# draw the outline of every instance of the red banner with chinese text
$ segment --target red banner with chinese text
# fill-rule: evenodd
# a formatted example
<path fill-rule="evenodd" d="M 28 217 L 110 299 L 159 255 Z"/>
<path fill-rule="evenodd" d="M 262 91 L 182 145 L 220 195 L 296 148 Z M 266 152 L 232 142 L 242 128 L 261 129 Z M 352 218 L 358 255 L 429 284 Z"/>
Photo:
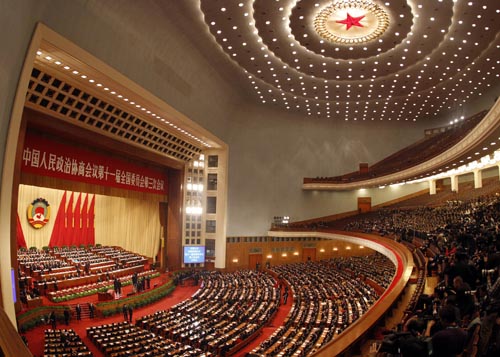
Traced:
<path fill-rule="evenodd" d="M 31 134 L 27 134 L 23 151 L 22 164 L 22 171 L 40 175 L 47 176 L 105 186 L 151 193 L 164 194 L 168 193 L 167 174 L 148 168 L 143 167 L 115 158 L 107 157 L 94 152 L 64 144 Z"/>

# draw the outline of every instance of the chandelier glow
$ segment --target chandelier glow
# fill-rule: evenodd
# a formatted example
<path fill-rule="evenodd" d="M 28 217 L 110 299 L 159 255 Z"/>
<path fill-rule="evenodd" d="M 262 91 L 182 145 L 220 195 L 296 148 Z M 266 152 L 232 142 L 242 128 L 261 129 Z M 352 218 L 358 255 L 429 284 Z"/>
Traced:
<path fill-rule="evenodd" d="M 324 39 L 336 44 L 348 45 L 355 44 L 363 44 L 378 38 L 386 31 L 389 25 L 389 17 L 384 9 L 378 5 L 368 1 L 338 1 L 325 7 L 318 13 L 314 19 L 314 27 L 316 32 Z M 358 19 L 354 27 L 349 20 L 352 19 Z M 348 27 L 344 26 L 348 21 Z"/>

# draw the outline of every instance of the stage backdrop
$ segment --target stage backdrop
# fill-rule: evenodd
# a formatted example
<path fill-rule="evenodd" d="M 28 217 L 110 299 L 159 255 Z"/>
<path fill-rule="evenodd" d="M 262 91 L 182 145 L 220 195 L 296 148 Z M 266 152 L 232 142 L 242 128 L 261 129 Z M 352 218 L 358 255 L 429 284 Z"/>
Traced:
<path fill-rule="evenodd" d="M 40 248 L 51 245 L 80 245 L 80 243 L 92 243 L 106 245 L 119 246 L 136 253 L 149 257 L 155 256 L 159 248 L 161 231 L 158 202 L 66 191 L 26 185 L 19 185 L 18 213 L 27 247 L 35 247 Z M 29 209 L 38 198 L 49 204 L 50 214 L 47 222 L 40 228 L 35 228 L 29 221 Z M 43 212 L 47 215 L 48 209 Z M 32 207 L 31 212 L 35 211 Z"/>

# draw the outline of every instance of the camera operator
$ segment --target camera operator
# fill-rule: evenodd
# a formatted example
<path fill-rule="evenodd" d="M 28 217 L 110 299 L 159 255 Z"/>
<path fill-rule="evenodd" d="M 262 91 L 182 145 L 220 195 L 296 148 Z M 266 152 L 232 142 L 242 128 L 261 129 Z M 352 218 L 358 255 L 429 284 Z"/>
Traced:
<path fill-rule="evenodd" d="M 451 287 L 455 277 L 460 276 L 464 282 L 468 284 L 470 287 L 475 288 L 476 280 L 476 273 L 474 265 L 468 263 L 468 255 L 466 251 L 461 247 L 459 247 L 454 254 L 452 259 L 445 269 L 445 284 L 447 287 Z"/>
<path fill-rule="evenodd" d="M 389 331 L 389 334 L 384 339 L 378 351 L 380 353 L 386 353 L 387 356 L 410 357 L 420 357 L 429 355 L 429 348 L 428 350 L 429 340 L 424 335 L 426 325 L 424 320 L 418 316 L 414 316 L 409 319 L 403 327 L 402 332 L 400 324 L 397 331 Z"/>
<path fill-rule="evenodd" d="M 401 339 L 400 344 L 400 351 L 402 357 L 416 357 L 427 356 L 429 355 L 428 346 L 429 343 L 424 334 L 426 327 L 425 321 L 423 319 L 416 317 L 411 317 L 407 322 L 403 328 L 403 331 L 409 333 L 405 338 Z"/>
<path fill-rule="evenodd" d="M 464 282 L 461 276 L 456 276 L 453 280 L 453 284 L 454 292 L 456 296 L 455 303 L 459 310 L 463 319 L 469 320 L 473 312 L 474 308 L 474 291 L 471 291 L 471 288 L 468 283 Z"/>
<path fill-rule="evenodd" d="M 488 267 L 490 269 L 485 272 L 489 280 L 488 285 L 489 285 L 485 302 L 485 315 L 481 322 L 480 338 L 479 347 L 479 351 L 482 356 L 498 356 L 500 352 L 500 275 L 498 274 L 500 257 L 499 253 L 495 253 L 488 262 Z"/>
<path fill-rule="evenodd" d="M 436 320 L 430 320 L 427 325 L 426 336 L 431 336 L 432 354 L 433 357 L 450 357 L 459 355 L 464 351 L 467 341 L 467 333 L 457 325 L 456 308 L 450 304 L 446 304 L 439 310 L 439 321 L 442 325 L 442 329 L 436 332 L 431 335 L 431 329 L 436 324 Z"/>

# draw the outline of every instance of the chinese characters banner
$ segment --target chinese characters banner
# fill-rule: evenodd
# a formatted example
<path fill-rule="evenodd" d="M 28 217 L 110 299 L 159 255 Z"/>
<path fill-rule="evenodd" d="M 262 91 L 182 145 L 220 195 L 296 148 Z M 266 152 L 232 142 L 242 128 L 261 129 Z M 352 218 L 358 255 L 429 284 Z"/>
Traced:
<path fill-rule="evenodd" d="M 162 194 L 167 193 L 167 175 L 161 172 L 129 163 L 116 158 L 107 157 L 93 152 L 63 144 L 32 134 L 27 134 L 23 151 L 22 166 L 22 171 L 40 175 L 54 177 L 93 184 L 151 193 Z"/>

